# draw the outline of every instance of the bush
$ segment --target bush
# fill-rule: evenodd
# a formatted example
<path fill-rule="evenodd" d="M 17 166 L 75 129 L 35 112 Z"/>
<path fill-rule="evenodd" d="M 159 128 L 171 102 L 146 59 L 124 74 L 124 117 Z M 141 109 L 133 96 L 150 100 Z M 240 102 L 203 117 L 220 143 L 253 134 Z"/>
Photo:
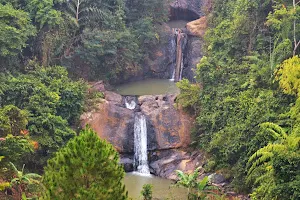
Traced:
<path fill-rule="evenodd" d="M 141 192 L 142 197 L 143 195 L 144 200 L 152 200 L 152 193 L 153 185 L 149 184 L 145 184 L 144 183 L 143 188 Z"/>

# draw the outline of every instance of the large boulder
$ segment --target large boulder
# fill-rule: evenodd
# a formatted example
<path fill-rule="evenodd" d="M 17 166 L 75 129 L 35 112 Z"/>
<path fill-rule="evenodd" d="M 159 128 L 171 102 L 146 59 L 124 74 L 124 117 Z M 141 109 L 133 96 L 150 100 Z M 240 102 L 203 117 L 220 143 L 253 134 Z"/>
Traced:
<path fill-rule="evenodd" d="M 104 81 L 100 80 L 101 81 L 94 82 L 90 82 L 91 88 L 90 90 L 93 91 L 104 92 L 106 91 L 106 87 Z"/>
<path fill-rule="evenodd" d="M 91 128 L 95 130 L 100 138 L 105 139 L 111 143 L 119 152 L 124 153 L 132 153 L 134 145 L 134 111 L 125 108 L 118 105 L 114 102 L 104 101 L 103 103 L 99 104 L 97 109 L 93 111 L 85 113 L 81 116 L 81 124 L 84 128 L 87 124 L 91 126 Z M 119 102 L 119 99 L 116 100 Z"/>
<path fill-rule="evenodd" d="M 221 184 L 225 182 L 226 180 L 225 178 L 222 174 L 214 173 L 208 176 L 210 182 L 214 184 Z"/>
<path fill-rule="evenodd" d="M 132 155 L 121 154 L 120 157 L 121 155 L 120 159 L 120 163 L 123 167 L 125 172 L 130 172 L 134 171 L 134 160 Z"/>
<path fill-rule="evenodd" d="M 158 176 L 169 179 L 175 180 L 178 178 L 176 174 L 176 170 L 180 170 L 184 172 L 185 173 L 192 173 L 196 168 L 201 167 L 203 166 L 204 162 L 204 154 L 200 152 L 196 152 L 188 153 L 188 152 L 177 149 L 171 149 L 173 150 L 169 150 L 157 151 L 153 152 L 150 157 L 150 168 L 152 173 Z M 203 170 L 200 171 L 203 172 Z"/>
<path fill-rule="evenodd" d="M 174 99 L 177 97 L 174 95 L 156 95 L 152 96 L 142 96 L 137 99 L 140 105 L 141 112 L 146 115 L 147 120 L 148 138 L 148 150 L 156 150 L 169 149 L 183 147 L 187 147 L 190 143 L 190 132 L 193 120 L 186 114 L 181 110 L 175 108 L 174 103 L 175 105 Z"/>
<path fill-rule="evenodd" d="M 188 31 L 189 34 L 195 36 L 202 38 L 203 38 L 207 28 L 207 18 L 208 17 L 204 16 L 199 19 L 192 21 L 188 23 L 187 23 L 186 27 Z"/>
<path fill-rule="evenodd" d="M 106 100 L 115 104 L 121 105 L 123 100 L 123 97 L 120 95 L 116 93 L 109 91 L 105 91 L 104 94 L 105 94 L 105 98 Z"/>

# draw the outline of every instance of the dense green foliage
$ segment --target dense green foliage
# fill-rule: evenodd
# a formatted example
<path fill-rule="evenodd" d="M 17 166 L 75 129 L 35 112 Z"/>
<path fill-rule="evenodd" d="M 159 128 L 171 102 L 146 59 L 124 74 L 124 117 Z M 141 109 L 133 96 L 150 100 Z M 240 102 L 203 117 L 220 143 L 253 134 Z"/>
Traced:
<path fill-rule="evenodd" d="M 83 111 L 93 109 L 103 96 L 100 92 L 88 91 L 84 81 L 75 81 L 82 77 L 91 80 L 104 80 L 114 83 L 125 80 L 137 72 L 140 66 L 148 56 L 151 48 L 161 42 L 156 30 L 155 25 L 166 20 L 165 2 L 158 0 L 139 1 L 109 0 L 98 1 L 90 0 L 0 0 L 0 141 L 0 169 L 7 169 L 8 163 L 12 162 L 19 168 L 25 165 L 30 171 L 41 172 L 48 159 L 71 139 L 76 136 L 76 130 L 79 126 L 79 118 Z M 9 184 L 14 197 L 18 199 L 25 198 L 28 184 L 18 184 L 15 188 L 10 183 L 14 176 L 4 178 L 1 173 L 0 180 L 0 188 L 2 192 Z M 93 187 L 95 192 L 80 191 L 80 195 L 91 195 L 101 199 L 103 195 L 110 195 L 111 191 L 105 191 L 99 196 L 102 191 L 97 189 L 104 184 Z M 95 137 L 91 139 L 97 145 L 103 146 L 104 149 L 99 148 L 98 153 L 109 153 L 111 148 L 107 147 Z M 115 176 L 115 180 L 120 179 L 124 176 L 117 166 L 117 172 L 112 172 Z M 127 197 L 120 195 L 123 189 L 118 190 L 114 188 L 115 194 L 119 194 L 118 198 L 122 199 Z M 112 165 L 116 163 L 117 157 L 111 160 Z M 116 156 L 114 150 L 111 155 Z"/>
<path fill-rule="evenodd" d="M 188 190 L 188 194 L 187 199 L 190 200 L 197 200 L 216 199 L 221 196 L 217 194 L 218 188 L 214 186 L 211 185 L 209 181 L 209 177 L 205 177 L 200 181 L 198 180 L 199 176 L 199 168 L 197 168 L 194 172 L 190 174 L 186 174 L 179 170 L 176 170 L 177 175 L 179 180 L 176 182 L 175 186 L 187 188 Z M 221 198 L 224 199 L 226 198 Z"/>
<path fill-rule="evenodd" d="M 90 129 L 86 129 L 81 131 L 79 136 L 69 141 L 67 145 L 56 153 L 55 157 L 49 160 L 45 172 L 43 182 L 47 189 L 44 199 L 96 199 L 119 200 L 127 199 L 127 195 L 122 180 L 124 176 L 124 172 L 122 166 L 119 165 L 119 158 L 118 154 L 112 145 L 103 140 L 99 139 L 95 132 Z"/>
<path fill-rule="evenodd" d="M 252 199 L 296 199 L 300 196 L 300 192 L 299 188 L 300 182 L 299 166 L 300 162 L 300 133 L 294 130 L 290 135 L 286 134 L 284 130 L 276 124 L 268 123 L 264 123 L 260 127 L 265 130 L 265 136 L 269 137 L 270 143 L 266 146 L 260 149 L 249 158 L 248 165 L 248 174 L 247 181 L 255 184 L 255 188 L 252 194 Z"/>
<path fill-rule="evenodd" d="M 61 65 L 68 68 L 72 76 L 98 80 L 105 79 L 113 83 L 123 80 L 135 73 L 148 55 L 152 47 L 159 42 L 159 37 L 155 28 L 155 24 L 165 21 L 167 14 L 164 1 L 157 0 L 139 1 L 108 0 L 99 1 L 87 0 L 73 0 L 67 1 L 59 0 L 55 1 L 51 0 L 45 0 L 41 1 L 37 0 L 16 0 L 12 1 L 0 0 L 0 39 L 1 43 L 0 48 L 0 56 L 1 60 L 0 65 L 3 70 L 24 70 L 27 60 L 34 60 L 43 66 L 56 65 Z"/>
<path fill-rule="evenodd" d="M 0 47 L 0 58 L 7 56 L 12 56 L 16 55 L 26 46 L 26 42 L 29 38 L 35 34 L 35 28 L 30 22 L 29 14 L 21 10 L 16 10 L 10 5 L 4 5 L 0 4 L 0 41 L 1 46 Z"/>
<path fill-rule="evenodd" d="M 276 180 L 272 185 L 272 189 L 288 187 L 291 191 L 281 196 L 276 192 L 263 195 L 263 191 L 272 183 L 265 183 L 253 185 L 253 181 L 246 184 L 247 171 L 246 167 L 249 158 L 257 151 L 262 151 L 274 142 L 266 129 L 261 128 L 265 122 L 271 122 L 282 126 L 290 137 L 299 137 L 299 122 L 298 118 L 299 112 L 299 100 L 295 101 L 299 86 L 299 60 L 297 56 L 291 57 L 300 53 L 298 46 L 300 34 L 300 17 L 299 13 L 300 5 L 292 1 L 275 1 L 215 0 L 212 11 L 208 16 L 208 22 L 209 26 L 205 38 L 204 56 L 197 68 L 197 84 L 191 85 L 185 80 L 178 85 L 182 90 L 182 94 L 179 98 L 183 105 L 197 115 L 197 123 L 194 133 L 194 139 L 198 146 L 207 149 L 211 156 L 211 160 L 207 164 L 207 170 L 220 170 L 233 180 L 233 184 L 238 191 L 249 192 L 253 187 L 253 197 L 260 199 L 294 199 L 298 195 L 299 181 L 288 170 L 284 172 L 272 172 L 272 179 Z M 299 152 L 299 144 L 294 147 L 287 147 L 287 150 L 278 155 L 274 153 L 272 161 L 273 167 L 281 165 L 281 169 L 290 168 L 299 174 L 299 168 L 293 168 L 294 164 L 300 162 L 296 152 Z M 286 179 L 277 179 L 280 173 L 286 173 Z M 283 156 L 289 153 L 289 158 Z M 291 144 L 283 142 L 287 146 Z"/>
<path fill-rule="evenodd" d="M 46 187 L 45 199 L 127 199 L 122 182 L 123 172 L 118 163 L 118 156 L 111 146 L 102 141 L 89 129 L 84 131 L 76 138 L 79 117 L 84 110 L 92 109 L 101 94 L 92 92 L 86 94 L 87 86 L 83 81 L 71 80 L 81 77 L 91 80 L 106 80 L 112 83 L 122 82 L 137 72 L 140 66 L 149 58 L 151 50 L 165 38 L 158 34 L 156 26 L 167 20 L 166 1 L 155 0 L 0 0 L 0 171 L 0 192 L 10 187 L 18 198 L 24 198 L 29 192 L 29 186 L 40 181 L 38 175 L 24 173 L 24 165 L 32 171 L 40 172 L 50 156 L 57 155 L 48 162 L 44 179 Z M 297 199 L 300 195 L 300 156 L 300 124 L 300 2 L 295 0 L 214 0 L 211 12 L 207 13 L 208 29 L 205 36 L 204 55 L 196 70 L 198 83 L 192 84 L 186 80 L 180 81 L 181 95 L 177 98 L 183 107 L 196 116 L 196 125 L 193 133 L 194 139 L 193 144 L 208 151 L 210 157 L 205 170 L 220 170 L 229 180 L 238 192 L 251 193 L 252 199 Z M 180 178 L 178 184 L 192 191 L 189 197 L 199 199 L 207 197 L 208 181 L 196 182 L 197 174 L 187 175 L 177 171 Z M 11 165 L 13 169 L 4 179 L 2 174 Z M 144 188 L 145 195 L 151 196 L 150 188 Z M 23 166 L 22 172 L 9 162 L 13 163 L 19 168 Z"/>
<path fill-rule="evenodd" d="M 75 82 L 70 80 L 65 69 L 59 66 L 50 68 L 38 67 L 37 69 L 26 74 L 19 74 L 14 76 L 10 74 L 1 75 L 0 98 L 0 104 L 2 108 L 0 111 L 0 118 L 1 122 L 0 131 L 0 137 L 6 138 L 1 142 L 0 155 L 6 156 L 6 158 L 13 162 L 17 162 L 17 164 L 28 163 L 30 167 L 35 168 L 41 167 L 52 153 L 62 146 L 71 138 L 76 134 L 69 126 L 76 123 L 83 109 L 86 85 L 81 81 Z M 23 152 L 30 152 L 29 147 L 26 147 L 25 140 L 36 145 L 36 149 L 35 153 L 25 159 L 18 160 Z"/>
<path fill-rule="evenodd" d="M 23 167 L 21 171 L 18 170 L 14 164 L 10 163 L 9 167 L 12 171 L 13 178 L 10 183 L 10 187 L 14 189 L 17 194 L 15 196 L 20 197 L 18 198 L 22 197 L 22 199 L 26 199 L 26 194 L 30 193 L 31 198 L 37 198 L 40 194 L 38 193 L 42 190 L 41 179 L 42 178 L 40 175 L 33 173 L 25 173 L 24 170 L 25 165 L 23 165 Z"/>

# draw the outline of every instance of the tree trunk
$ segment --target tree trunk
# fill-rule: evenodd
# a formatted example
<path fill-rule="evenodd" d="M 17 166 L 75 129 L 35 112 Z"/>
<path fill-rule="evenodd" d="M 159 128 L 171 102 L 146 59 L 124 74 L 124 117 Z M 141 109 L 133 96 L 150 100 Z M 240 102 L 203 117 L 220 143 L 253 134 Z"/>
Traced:
<path fill-rule="evenodd" d="M 298 48 L 300 44 L 300 40 L 298 41 L 296 37 L 296 19 L 294 19 L 293 24 L 293 29 L 294 43 L 293 56 L 297 55 L 296 54 L 297 48 Z M 296 0 L 293 0 L 293 6 L 295 14 L 296 12 L 296 7 L 299 2 L 296 3 Z"/>

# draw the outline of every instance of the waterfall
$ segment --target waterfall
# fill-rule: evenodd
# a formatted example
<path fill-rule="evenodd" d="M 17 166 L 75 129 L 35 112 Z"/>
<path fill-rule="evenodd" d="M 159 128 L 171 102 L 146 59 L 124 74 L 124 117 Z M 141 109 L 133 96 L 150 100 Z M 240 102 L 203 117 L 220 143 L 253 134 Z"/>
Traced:
<path fill-rule="evenodd" d="M 174 47 L 175 51 L 174 53 L 176 64 L 175 62 L 174 70 L 172 76 L 172 80 L 176 81 L 176 82 L 181 80 L 182 79 L 182 75 L 184 64 L 183 62 L 184 58 L 184 51 L 187 40 L 187 35 L 184 33 L 183 33 L 181 29 L 177 28 L 175 29 L 173 29 L 175 45 Z M 173 44 L 172 45 L 173 47 Z"/>
<path fill-rule="evenodd" d="M 141 113 L 136 113 L 135 117 L 134 130 L 134 165 L 136 168 L 137 172 L 142 173 L 140 174 L 150 175 L 150 172 L 148 164 L 147 147 L 147 131 L 146 120 L 145 116 Z"/>
<path fill-rule="evenodd" d="M 126 98 L 125 99 L 125 104 L 126 108 L 131 109 L 129 110 L 134 110 L 136 106 L 136 102 L 133 100 L 129 101 L 131 102 L 129 103 Z"/>
<path fill-rule="evenodd" d="M 172 30 L 174 35 L 174 37 L 172 37 L 170 42 L 171 44 L 171 49 L 172 55 L 176 55 L 176 29 L 173 28 Z M 173 56 L 171 67 L 171 78 L 168 80 L 173 81 L 175 80 L 176 61 L 176 56 Z"/>
<path fill-rule="evenodd" d="M 182 80 L 182 75 L 184 66 L 183 59 L 183 52 L 182 54 L 182 58 L 180 64 L 180 69 L 179 80 L 178 81 Z"/>

